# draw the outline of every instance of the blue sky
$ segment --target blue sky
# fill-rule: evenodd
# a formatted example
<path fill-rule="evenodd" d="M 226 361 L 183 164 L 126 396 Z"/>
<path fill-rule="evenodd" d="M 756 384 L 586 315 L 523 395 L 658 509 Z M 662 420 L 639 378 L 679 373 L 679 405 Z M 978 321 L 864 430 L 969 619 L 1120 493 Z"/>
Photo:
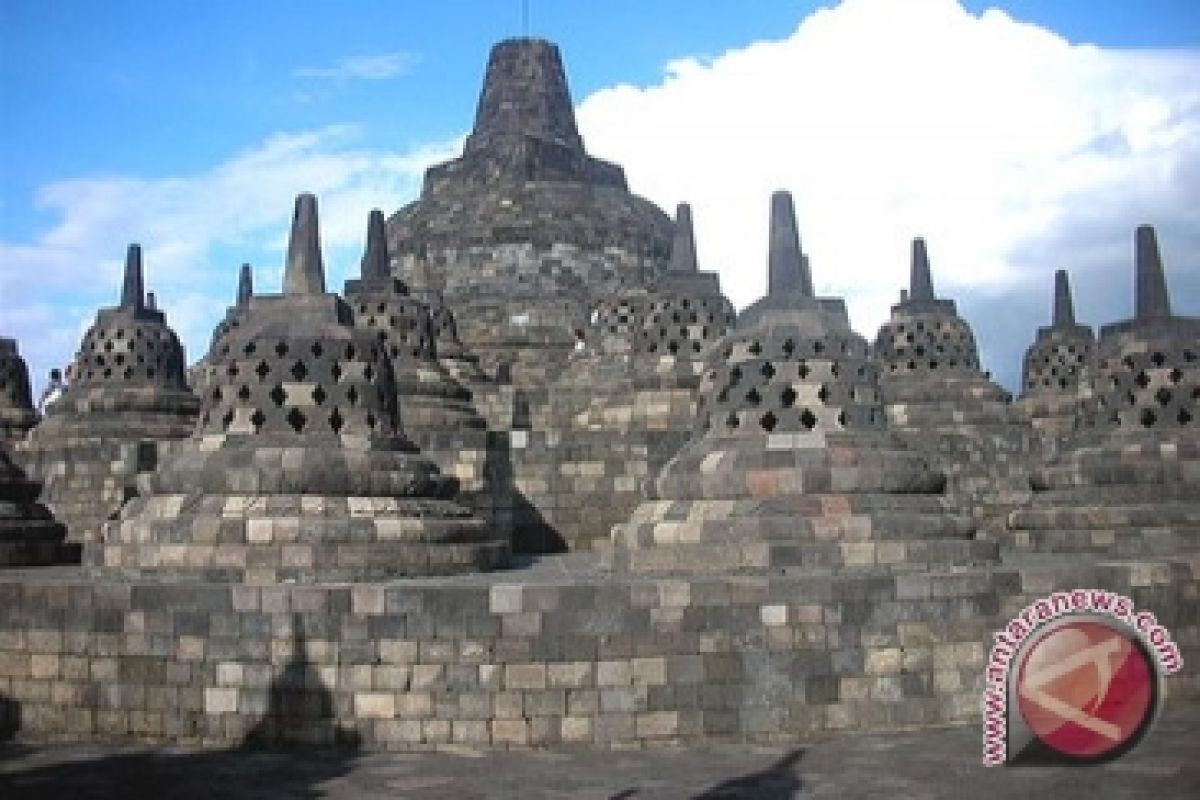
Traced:
<path fill-rule="evenodd" d="M 736 304 L 743 307 L 760 293 L 768 192 L 774 187 L 794 190 L 819 289 L 848 296 L 858 331 L 870 338 L 906 275 L 907 236 L 928 236 L 937 285 L 958 299 L 984 345 L 985 361 L 1010 387 L 1034 325 L 1045 324 L 1053 269 L 1076 269 L 1077 313 L 1094 325 L 1128 313 L 1128 242 L 1137 223 L 1158 223 L 1177 307 L 1200 314 L 1200 228 L 1194 186 L 1200 173 L 1200 106 L 1193 85 L 1200 74 L 1200 5 L 1193 0 L 968 2 L 909 0 L 904 25 L 888 21 L 888 0 L 851 0 L 847 3 L 530 0 L 530 32 L 561 44 L 588 149 L 624 164 L 633 188 L 669 209 L 681 198 L 694 202 L 702 266 L 717 269 Z M 17 336 L 37 380 L 70 357 L 97 306 L 113 302 L 125 242 L 146 245 L 148 282 L 197 359 L 233 290 L 237 264 L 251 261 L 261 289 L 277 288 L 283 230 L 295 191 L 313 188 L 321 197 L 331 286 L 355 269 L 366 213 L 375 204 L 390 212 L 414 196 L 425 164 L 450 155 L 471 122 L 488 46 L 522 30 L 521 1 L 289 3 L 0 0 L 0 333 Z M 983 108 L 952 114 L 972 86 L 942 80 L 960 73 L 995 95 L 996 120 Z M 931 121 L 890 132 L 888 126 L 927 96 Z M 889 74 L 930 52 L 930 61 L 908 81 L 888 86 Z M 1026 114 L 1030 123 L 981 142 L 1006 119 Z M 1051 90 L 1030 99 L 1028 61 Z M 962 125 L 952 148 L 937 142 L 938 130 Z M 902 191 L 930 174 L 928 194 L 911 198 Z M 729 121 L 705 117 L 706 106 L 731 109 Z M 968 51 L 946 51 L 958 39 L 977 43 Z M 871 168 L 845 178 L 860 156 Z M 859 238 L 879 242 L 879 251 L 861 249 Z M 977 50 L 993 59 L 971 68 Z M 661 147 L 688 159 L 672 164 Z M 840 196 L 848 182 L 861 197 Z"/>

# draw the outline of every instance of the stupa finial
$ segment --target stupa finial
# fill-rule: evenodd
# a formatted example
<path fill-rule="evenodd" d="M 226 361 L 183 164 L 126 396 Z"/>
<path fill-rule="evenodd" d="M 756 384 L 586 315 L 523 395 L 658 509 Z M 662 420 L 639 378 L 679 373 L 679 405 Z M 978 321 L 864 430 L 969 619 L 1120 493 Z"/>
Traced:
<path fill-rule="evenodd" d="M 389 262 L 385 231 L 384 213 L 379 209 L 372 209 L 369 215 L 368 222 L 366 248 L 361 264 L 361 278 L 365 281 L 388 279 L 389 275 Z"/>
<path fill-rule="evenodd" d="M 801 249 L 792 197 L 789 191 L 780 190 L 773 193 L 771 199 L 768 277 L 768 296 L 795 292 L 807 297 L 814 297 L 814 292 L 808 262 Z"/>
<path fill-rule="evenodd" d="M 909 297 L 909 302 L 930 302 L 936 299 L 934 293 L 929 262 L 925 240 L 917 236 L 912 243 L 912 249 Z"/>
<path fill-rule="evenodd" d="M 1055 278 L 1054 303 L 1052 325 L 1056 328 L 1072 327 L 1076 325 L 1069 279 L 1067 271 L 1061 269 L 1056 271 Z"/>
<path fill-rule="evenodd" d="M 698 271 L 698 266 L 695 245 L 691 208 L 688 203 L 679 203 L 677 207 L 673 241 L 669 269 L 673 272 L 688 272 L 693 273 Z"/>
<path fill-rule="evenodd" d="M 142 252 L 140 244 L 133 243 L 128 246 L 120 302 L 120 308 L 130 308 L 138 310 L 145 308 Z"/>
<path fill-rule="evenodd" d="M 1137 228 L 1135 238 L 1135 315 L 1137 319 L 1163 318 L 1171 316 L 1170 302 L 1154 227 L 1143 224 Z"/>
<path fill-rule="evenodd" d="M 305 192 L 297 197 L 290 235 L 283 285 L 283 293 L 289 295 L 296 294 L 309 295 L 326 293 L 325 278 L 320 245 L 317 203 L 315 196 Z"/>
<path fill-rule="evenodd" d="M 250 263 L 243 263 L 240 268 L 238 285 L 237 289 L 236 304 L 239 308 L 247 305 L 253 295 L 253 279 Z"/>

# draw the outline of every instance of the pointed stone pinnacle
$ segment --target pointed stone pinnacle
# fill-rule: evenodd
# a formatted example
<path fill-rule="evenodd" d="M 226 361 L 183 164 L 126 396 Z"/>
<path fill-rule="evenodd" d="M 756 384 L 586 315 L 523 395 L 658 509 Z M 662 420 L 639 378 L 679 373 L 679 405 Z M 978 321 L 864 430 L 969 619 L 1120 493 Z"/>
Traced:
<path fill-rule="evenodd" d="M 1137 227 L 1135 239 L 1135 315 L 1138 320 L 1144 319 L 1170 317 L 1171 313 L 1169 297 L 1154 228 L 1148 224 Z"/>
<path fill-rule="evenodd" d="M 374 208 L 369 214 L 366 247 L 361 264 L 361 278 L 365 281 L 388 279 L 389 275 L 389 260 L 388 256 L 383 211 Z"/>
<path fill-rule="evenodd" d="M 142 251 L 140 245 L 135 243 L 129 245 L 127 252 L 120 303 L 120 308 L 130 308 L 139 310 L 145 308 L 142 257 Z"/>
<path fill-rule="evenodd" d="M 935 300 L 928 256 L 924 239 L 919 237 L 913 240 L 912 247 L 909 300 L 913 302 L 925 302 Z"/>
<path fill-rule="evenodd" d="M 288 251 L 283 282 L 283 293 L 288 295 L 295 294 L 322 294 L 326 293 L 324 270 L 320 246 L 317 204 L 316 197 L 305 192 L 297 197 L 290 235 Z"/>
<path fill-rule="evenodd" d="M 473 130 L 466 144 L 467 153 L 486 145 L 495 136 L 523 135 L 551 141 L 581 152 L 583 147 L 577 128 L 573 107 L 559 50 L 552 42 L 534 38 L 518 38 L 502 41 L 493 47 L 490 54 Z"/>
<path fill-rule="evenodd" d="M 673 241 L 669 268 L 670 272 L 684 272 L 693 273 L 698 271 L 691 211 L 690 205 L 686 203 L 679 203 L 677 207 Z"/>
<path fill-rule="evenodd" d="M 788 191 L 776 191 L 771 198 L 768 277 L 768 295 L 798 293 L 810 298 L 814 296 L 812 281 L 807 261 L 801 250 L 792 197 Z"/>
<path fill-rule="evenodd" d="M 1056 271 L 1055 278 L 1054 303 L 1052 324 L 1053 328 L 1068 328 L 1076 325 L 1069 279 L 1067 271 L 1061 269 Z"/>
<path fill-rule="evenodd" d="M 253 295 L 253 281 L 251 267 L 250 263 L 244 263 L 240 269 L 236 300 L 236 306 L 243 307 L 248 304 L 250 299 Z"/>

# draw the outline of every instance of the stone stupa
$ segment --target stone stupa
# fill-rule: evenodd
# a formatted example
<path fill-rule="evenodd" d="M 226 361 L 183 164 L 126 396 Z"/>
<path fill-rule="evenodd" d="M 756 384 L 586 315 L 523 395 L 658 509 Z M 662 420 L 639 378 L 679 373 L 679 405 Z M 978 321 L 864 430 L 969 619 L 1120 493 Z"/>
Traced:
<path fill-rule="evenodd" d="M 935 296 L 925 240 L 918 238 L 912 242 L 910 286 L 877 333 L 873 353 L 881 371 L 880 385 L 890 428 L 909 446 L 927 454 L 948 479 L 947 491 L 969 507 L 989 531 L 1003 526 L 1003 518 L 1010 509 L 1028 500 L 1028 464 L 1039 442 L 1027 417 L 1012 407 L 1010 396 L 983 371 L 971 325 L 958 313 L 954 300 Z"/>
<path fill-rule="evenodd" d="M 1076 323 L 1068 275 L 1064 269 L 1055 273 L 1053 316 L 1051 325 L 1038 328 L 1035 341 L 1026 351 L 1023 362 L 1021 399 L 1019 405 L 1029 416 L 1035 428 L 1045 436 L 1051 446 L 1073 429 L 1079 404 L 1088 390 L 1088 372 L 1095 343 L 1092 327 Z"/>
<path fill-rule="evenodd" d="M 704 382 L 703 429 L 666 465 L 653 484 L 652 497 L 639 506 L 627 523 L 614 527 L 608 559 L 614 567 L 636 571 L 697 573 L 807 569 L 927 569 L 937 565 L 989 563 L 995 560 L 995 544 L 973 540 L 974 527 L 969 517 L 947 506 L 940 495 L 946 479 L 917 452 L 906 449 L 889 432 L 878 388 L 878 371 L 865 340 L 851 330 L 843 301 L 814 296 L 788 212 L 791 206 L 779 193 L 773 197 L 769 294 L 722 343 Z"/>
<path fill-rule="evenodd" d="M 119 305 L 99 310 L 95 321 L 85 335 L 72 365 L 67 370 L 68 388 L 14 453 L 31 478 L 44 484 L 41 499 L 66 526 L 73 542 L 93 541 L 104 521 L 114 516 L 130 491 L 137 473 L 154 469 L 167 443 L 189 436 L 194 428 L 199 402 L 186 383 L 184 349 L 162 312 L 146 302 L 141 247 L 135 243 L 128 248 Z"/>
<path fill-rule="evenodd" d="M 1135 312 L 1133 318 L 1102 326 L 1090 369 L 1090 394 L 1079 407 L 1076 428 L 1054 460 L 1034 473 L 1035 499 L 1030 507 L 1012 512 L 1007 543 L 1014 552 L 1069 553 L 1077 559 L 1086 555 L 1101 558 L 1172 556 L 1200 551 L 1200 318 L 1173 315 L 1154 228 L 1142 225 L 1135 233 Z"/>
<path fill-rule="evenodd" d="M 103 542 L 85 550 L 85 562 L 100 574 L 182 576 L 255 583 L 348 581 L 484 570 L 505 563 L 508 542 L 495 538 L 481 520 L 454 500 L 458 482 L 445 476 L 406 439 L 398 425 L 397 400 L 388 351 L 377 339 L 354 327 L 352 310 L 340 297 L 326 292 L 315 197 L 301 194 L 295 206 L 282 294 L 251 296 L 239 326 L 231 330 L 210 358 L 217 380 L 206 393 L 195 434 L 152 474 L 139 477 L 139 494 L 126 505 L 120 519 L 106 528 Z"/>
<path fill-rule="evenodd" d="M 30 380 L 27 366 L 19 352 L 16 340 L 0 336 L 0 446 L 12 445 L 23 439 L 27 433 L 38 421 L 38 416 L 33 404 Z"/>
<path fill-rule="evenodd" d="M 573 331 L 585 324 L 594 293 L 606 294 L 621 286 L 640 284 L 667 261 L 671 245 L 671 221 L 654 205 L 630 193 L 621 167 L 589 155 L 579 134 L 559 50 L 554 44 L 540 39 L 521 38 L 502 41 L 491 50 L 473 127 L 460 157 L 427 170 L 421 196 L 388 219 L 388 238 L 400 277 L 407 279 L 415 270 L 428 269 L 458 317 L 459 331 L 467 348 L 481 357 L 487 373 L 533 385 L 555 376 L 573 349 Z"/>

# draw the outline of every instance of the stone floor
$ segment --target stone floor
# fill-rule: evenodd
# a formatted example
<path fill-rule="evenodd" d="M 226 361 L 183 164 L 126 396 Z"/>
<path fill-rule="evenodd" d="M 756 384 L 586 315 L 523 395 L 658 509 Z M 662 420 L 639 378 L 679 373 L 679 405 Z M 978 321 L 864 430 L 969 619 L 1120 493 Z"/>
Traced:
<path fill-rule="evenodd" d="M 484 752 L 464 749 L 428 754 L 276 753 L 78 745 L 46 746 L 17 741 L 0 744 L 0 799 L 89 800 L 96 798 L 253 798 L 260 800 L 283 798 L 416 798 L 420 800 L 472 798 L 630 798 L 763 798 L 969 798 L 976 800 L 1017 797 L 1087 798 L 1200 798 L 1200 701 L 1170 701 L 1147 740 L 1121 760 L 1097 767 L 983 768 L 978 726 L 960 726 L 930 731 L 854 736 L 785 748 L 732 745 L 677 750 Z"/>

